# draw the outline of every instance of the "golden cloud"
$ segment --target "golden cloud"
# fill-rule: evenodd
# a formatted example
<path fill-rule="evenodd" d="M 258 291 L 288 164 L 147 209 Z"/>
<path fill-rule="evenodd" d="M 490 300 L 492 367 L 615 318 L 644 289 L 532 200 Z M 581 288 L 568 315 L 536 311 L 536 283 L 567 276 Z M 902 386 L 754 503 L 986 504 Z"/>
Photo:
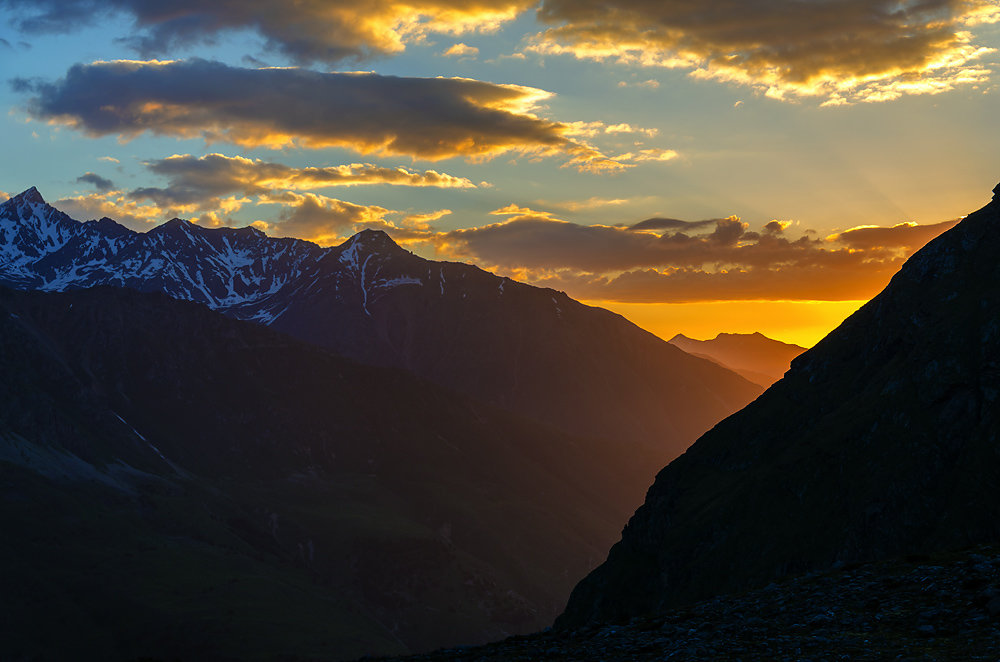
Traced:
<path fill-rule="evenodd" d="M 146 187 L 133 190 L 129 195 L 134 199 L 148 199 L 158 203 L 171 205 L 196 203 L 214 207 L 214 200 L 224 195 L 235 193 L 254 195 L 281 190 L 311 190 L 342 186 L 376 185 L 380 184 L 419 187 L 460 188 L 475 188 L 470 180 L 431 170 L 421 172 L 401 167 L 392 168 L 360 163 L 339 166 L 294 168 L 282 164 L 237 156 L 232 157 L 214 153 L 199 157 L 183 154 L 146 162 L 147 169 L 168 179 L 167 187 Z"/>
<path fill-rule="evenodd" d="M 437 160 L 449 158 L 486 159 L 508 152 L 549 156 L 569 156 L 568 164 L 586 171 L 621 170 L 624 166 L 584 142 L 572 138 L 572 125 L 538 117 L 533 111 L 550 93 L 540 89 L 460 78 L 405 78 L 359 73 L 322 73 L 291 68 L 246 69 L 198 59 L 175 62 L 118 61 L 72 66 L 65 78 L 53 83 L 14 80 L 15 90 L 34 93 L 27 111 L 36 118 L 73 127 L 92 136 L 116 135 L 126 140 L 146 132 L 183 138 L 202 137 L 208 142 L 225 141 L 247 147 L 345 147 L 359 152 Z"/>
<path fill-rule="evenodd" d="M 574 200 L 551 202 L 553 201 L 538 201 L 538 203 L 548 206 L 569 211 L 577 211 L 593 209 L 604 207 L 624 205 L 634 201 L 633 199 L 617 198 L 603 198 L 595 196 L 582 200 Z"/>
<path fill-rule="evenodd" d="M 462 43 L 457 43 L 445 50 L 442 55 L 450 57 L 469 58 L 475 58 L 479 53 L 479 49 Z"/>
<path fill-rule="evenodd" d="M 169 218 L 171 209 L 153 204 L 143 204 L 128 198 L 127 193 L 121 189 L 68 197 L 55 201 L 54 206 L 75 219 L 86 220 L 108 217 L 134 230 L 141 231 L 148 229 L 151 225 Z M 189 208 L 178 207 L 178 214 L 193 210 Z"/>
<path fill-rule="evenodd" d="M 643 66 L 689 69 L 694 77 L 749 85 L 773 98 L 826 97 L 826 105 L 886 101 L 912 94 L 934 94 L 986 81 L 992 71 L 976 62 L 994 50 L 976 45 L 972 27 L 1000 21 L 1000 5 L 994 0 L 725 0 L 694 5 L 685 0 L 544 0 L 538 18 L 554 26 L 535 36 L 528 50 L 545 55 L 567 54 L 582 59 L 607 60 Z"/>
<path fill-rule="evenodd" d="M 275 204 L 282 205 L 277 220 L 268 223 L 270 234 L 277 236 L 295 237 L 312 241 L 321 245 L 329 245 L 339 243 L 361 226 L 376 224 L 384 224 L 386 216 L 394 212 L 383 207 L 360 205 L 312 193 L 300 194 L 288 192 L 279 194 L 261 196 L 260 204 Z"/>
<path fill-rule="evenodd" d="M 10 9 L 14 24 L 26 31 L 72 31 L 80 25 L 114 12 L 130 17 L 136 22 L 132 35 L 124 40 L 145 56 L 167 53 L 177 47 L 199 42 L 211 42 L 219 32 L 242 29 L 253 30 L 263 37 L 267 49 L 279 52 L 298 62 L 356 60 L 402 52 L 407 44 L 424 42 L 433 34 L 459 35 L 469 33 L 494 31 L 534 4 L 533 0 L 369 0 L 362 3 L 345 0 L 308 0 L 290 3 L 284 0 L 242 0 L 234 2 L 200 2 L 181 0 L 165 4 L 140 0 L 2 0 L 0 5 Z"/>

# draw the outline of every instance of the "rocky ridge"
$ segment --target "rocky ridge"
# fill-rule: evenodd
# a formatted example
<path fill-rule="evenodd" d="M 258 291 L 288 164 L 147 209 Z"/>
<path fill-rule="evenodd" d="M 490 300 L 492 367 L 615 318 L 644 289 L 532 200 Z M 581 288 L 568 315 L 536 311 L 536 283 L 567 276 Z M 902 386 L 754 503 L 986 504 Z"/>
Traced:
<path fill-rule="evenodd" d="M 411 662 L 497 662 L 539 660 L 602 660 L 606 662 L 656 660 L 824 661 L 835 660 L 996 660 L 1000 654 L 1000 547 L 981 547 L 932 557 L 909 557 L 812 574 L 771 584 L 762 589 L 712 598 L 686 607 L 651 613 L 616 625 L 589 625 L 572 631 L 552 631 L 516 637 L 482 647 L 449 649 L 405 658 Z"/>

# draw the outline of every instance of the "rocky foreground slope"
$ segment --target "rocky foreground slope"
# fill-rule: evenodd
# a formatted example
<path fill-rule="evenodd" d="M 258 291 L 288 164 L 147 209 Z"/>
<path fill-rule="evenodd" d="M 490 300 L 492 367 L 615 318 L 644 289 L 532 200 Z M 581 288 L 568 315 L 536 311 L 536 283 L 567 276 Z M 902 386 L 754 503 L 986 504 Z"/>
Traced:
<path fill-rule="evenodd" d="M 915 556 L 818 573 L 775 583 L 750 592 L 716 597 L 684 607 L 650 613 L 621 624 L 590 625 L 574 630 L 551 630 L 534 635 L 514 637 L 483 647 L 452 649 L 405 658 L 411 662 L 510 662 L 542 660 L 604 661 L 685 660 L 739 660 L 745 662 L 769 662 L 775 660 L 921 660 L 936 661 L 997 660 L 1000 655 L 1000 547 L 993 546 L 928 557 Z"/>
<path fill-rule="evenodd" d="M 809 351 L 797 358 L 785 377 L 749 406 L 716 426 L 661 472 L 605 562 L 577 586 L 557 627 L 573 630 L 590 623 L 621 621 L 720 594 L 764 586 L 778 578 L 828 569 L 840 563 L 854 563 L 1000 542 L 1000 186 L 992 202 L 931 242 L 907 261 L 885 290 Z"/>

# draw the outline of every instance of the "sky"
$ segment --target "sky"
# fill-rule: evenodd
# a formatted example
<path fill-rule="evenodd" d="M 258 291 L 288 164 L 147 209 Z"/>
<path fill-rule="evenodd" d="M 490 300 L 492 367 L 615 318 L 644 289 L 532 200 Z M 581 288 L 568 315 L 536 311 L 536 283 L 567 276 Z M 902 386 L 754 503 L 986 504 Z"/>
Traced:
<path fill-rule="evenodd" d="M 754 331 L 808 347 L 884 286 L 909 254 L 987 202 L 1000 177 L 1000 0 L 472 0 L 216 0 L 0 0 L 0 145 L 0 200 L 35 185 L 49 202 L 80 221 L 107 216 L 141 232 L 177 216 L 211 227 L 255 225 L 273 236 L 294 236 L 334 246 L 362 229 L 384 229 L 401 245 L 427 258 L 462 261 L 615 310 L 662 337 Z"/>

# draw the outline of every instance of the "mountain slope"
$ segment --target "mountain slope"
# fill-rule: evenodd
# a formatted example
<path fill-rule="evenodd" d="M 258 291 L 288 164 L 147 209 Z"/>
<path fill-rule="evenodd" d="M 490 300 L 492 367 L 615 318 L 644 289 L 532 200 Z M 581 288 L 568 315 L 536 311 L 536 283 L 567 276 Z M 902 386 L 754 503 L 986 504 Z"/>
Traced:
<path fill-rule="evenodd" d="M 208 229 L 176 219 L 145 233 L 132 232 L 108 219 L 78 223 L 47 205 L 34 188 L 0 204 L 0 284 L 23 289 L 58 291 L 108 285 L 160 293 L 205 304 L 232 317 L 259 322 L 365 363 L 405 368 L 435 382 L 572 433 L 612 439 L 623 445 L 643 445 L 659 451 L 659 464 L 675 456 L 714 423 L 756 397 L 761 389 L 720 366 L 689 356 L 615 314 L 582 305 L 560 292 L 523 285 L 464 264 L 427 261 L 400 248 L 383 232 L 363 231 L 339 247 L 325 248 L 294 239 L 272 239 L 253 229 Z"/>
<path fill-rule="evenodd" d="M 559 624 L 566 628 L 590 621 L 616 620 L 712 595 L 766 584 L 777 577 L 861 561 L 1000 541 L 1000 317 L 1000 200 L 994 200 L 910 258 L 884 291 L 808 352 L 794 360 L 788 374 L 747 408 L 720 423 L 659 474 L 643 506 L 635 513 L 605 562 L 576 587 Z"/>
<path fill-rule="evenodd" d="M 592 567 L 618 530 L 619 522 L 640 498 L 651 459 L 520 420 L 397 370 L 357 364 L 254 324 L 231 320 L 199 305 L 113 287 L 65 293 L 22 292 L 0 288 L 0 518 L 5 524 L 0 563 L 9 570 L 0 581 L 0 649 L 6 659 L 43 653 L 54 658 L 269 659 L 280 653 L 292 659 L 332 659 L 475 642 L 543 627 L 559 612 L 576 577 Z"/>
<path fill-rule="evenodd" d="M 703 341 L 689 338 L 679 333 L 668 342 L 690 354 L 714 361 L 743 376 L 747 379 L 766 388 L 780 379 L 789 368 L 792 360 L 807 349 L 803 347 L 771 339 L 758 332 L 751 334 L 740 334 L 720 333 L 714 339 Z"/>
<path fill-rule="evenodd" d="M 827 659 L 880 662 L 884 660 L 995 661 L 1000 653 L 1000 598 L 995 587 L 1000 580 L 1000 546 L 979 546 L 970 549 L 928 556 L 920 555 L 864 564 L 857 564 L 773 583 L 761 589 L 725 595 L 639 617 L 622 624 L 595 624 L 571 631 L 552 629 L 474 648 L 461 648 L 402 658 L 410 662 L 532 662 L 545 659 L 602 662 L 632 662 L 652 660 L 739 660 L 743 662 L 764 662 Z"/>

